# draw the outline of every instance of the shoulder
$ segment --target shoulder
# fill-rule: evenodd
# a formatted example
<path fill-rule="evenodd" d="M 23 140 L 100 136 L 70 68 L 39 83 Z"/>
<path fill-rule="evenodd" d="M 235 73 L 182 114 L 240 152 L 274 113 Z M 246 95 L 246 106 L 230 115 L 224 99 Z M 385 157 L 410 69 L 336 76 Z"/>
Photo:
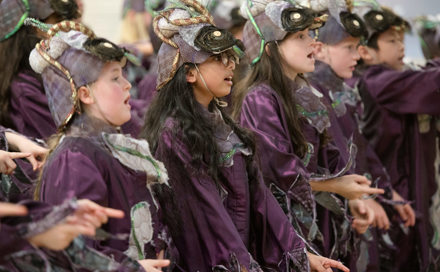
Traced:
<path fill-rule="evenodd" d="M 272 87 L 265 83 L 261 83 L 250 87 L 249 91 L 244 99 L 243 104 L 243 108 L 252 108 L 257 109 L 261 107 L 278 107 L 281 100 L 279 96 Z"/>
<path fill-rule="evenodd" d="M 273 88 L 266 83 L 260 83 L 255 85 L 254 85 L 249 88 L 249 92 L 247 93 L 246 98 L 250 98 L 261 97 L 266 98 L 264 97 L 271 98 L 277 98 L 278 96 Z"/>
<path fill-rule="evenodd" d="M 95 142 L 91 140 L 84 137 L 74 137 L 66 136 L 61 139 L 60 142 L 53 152 L 48 160 L 48 164 L 55 164 L 66 163 L 71 165 L 80 163 L 82 165 L 87 162 L 94 164 L 100 163 L 108 160 L 111 156 L 109 152 L 105 150 L 102 146 Z"/>
<path fill-rule="evenodd" d="M 37 74 L 32 71 L 25 70 L 18 73 L 14 78 L 11 83 L 11 89 L 13 89 L 15 93 L 20 93 L 21 95 L 26 94 L 30 95 L 35 94 L 40 95 L 44 93 L 44 88 L 41 81 L 38 76 Z"/>

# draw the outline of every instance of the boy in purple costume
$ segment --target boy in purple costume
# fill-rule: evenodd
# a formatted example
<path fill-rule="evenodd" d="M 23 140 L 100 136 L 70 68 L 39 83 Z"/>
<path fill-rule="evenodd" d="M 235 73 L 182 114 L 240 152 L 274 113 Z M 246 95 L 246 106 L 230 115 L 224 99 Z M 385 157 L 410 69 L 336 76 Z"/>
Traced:
<path fill-rule="evenodd" d="M 364 136 L 360 133 L 359 114 L 362 114 L 362 106 L 358 93 L 345 84 L 343 80 L 352 77 L 352 73 L 360 57 L 357 51 L 357 47 L 363 35 L 366 35 L 366 28 L 364 22 L 357 16 L 356 21 L 344 20 L 344 11 L 329 8 L 330 18 L 324 27 L 319 30 L 318 41 L 315 47 L 315 57 L 319 60 L 316 65 L 315 71 L 307 76 L 314 86 L 323 94 L 327 104 L 334 109 L 335 114 L 331 120 L 332 125 L 329 129 L 331 136 L 342 134 L 345 139 L 338 147 L 341 151 L 347 144 L 349 138 L 356 144 L 358 152 L 356 158 L 356 172 L 368 176 L 373 180 L 379 180 L 379 187 L 385 189 L 389 199 L 402 201 L 401 197 L 392 189 L 389 179 L 384 167 Z M 380 266 L 378 258 L 379 250 L 376 245 L 379 240 L 366 237 L 369 242 L 369 254 L 364 250 L 362 265 L 359 261 L 358 270 L 363 271 L 368 267 L 368 271 L 380 271 Z M 387 230 L 390 223 L 385 211 L 379 203 L 369 198 L 366 202 L 375 212 L 374 226 Z M 409 204 L 395 206 L 403 218 L 411 217 L 411 223 L 415 220 L 414 213 Z"/>
<path fill-rule="evenodd" d="M 118 128 L 130 119 L 129 90 L 131 86 L 122 75 L 122 70 L 129 55 L 125 50 L 102 38 L 97 38 L 91 30 L 80 24 L 70 21 L 65 21 L 51 27 L 48 32 L 49 39 L 41 41 L 31 53 L 30 60 L 32 67 L 37 73 L 41 73 L 53 118 L 58 127 L 58 133 L 53 138 L 50 153 L 44 166 L 42 176 L 37 187 L 36 196 L 46 203 L 57 204 L 72 196 L 90 199 L 98 204 L 122 210 L 127 216 L 120 220 L 110 220 L 103 228 L 110 238 L 104 241 L 87 239 L 88 245 L 120 262 L 131 259 L 139 260 L 145 269 L 157 260 L 143 260 L 144 258 L 155 259 L 164 247 L 167 237 L 158 219 L 158 209 L 149 189 L 167 186 L 167 174 L 162 164 L 152 158 L 146 141 L 139 141 L 118 132 Z"/>
<path fill-rule="evenodd" d="M 438 90 L 440 86 L 440 70 L 436 63 L 421 70 L 405 69 L 403 61 L 404 53 L 404 30 L 408 28 L 408 23 L 388 9 L 383 9 L 376 5 L 371 6 L 362 4 L 357 7 L 360 15 L 364 17 L 369 33 L 366 43 L 358 48 L 363 64 L 358 69 L 360 73 L 358 87 L 364 104 L 363 127 L 364 136 L 368 139 L 388 171 L 393 188 L 404 198 L 412 201 L 417 216 L 415 228 L 409 228 L 409 221 L 401 225 L 401 231 L 393 233 L 392 238 L 398 246 L 390 267 L 395 271 L 435 271 L 439 269 L 438 249 L 434 248 L 431 243 L 434 233 L 430 220 L 429 211 L 431 204 L 431 198 L 437 189 L 435 176 L 433 156 L 424 152 L 427 144 L 431 150 L 435 150 L 435 139 L 437 135 L 434 119 L 423 122 L 423 115 L 439 115 L 440 94 Z"/>

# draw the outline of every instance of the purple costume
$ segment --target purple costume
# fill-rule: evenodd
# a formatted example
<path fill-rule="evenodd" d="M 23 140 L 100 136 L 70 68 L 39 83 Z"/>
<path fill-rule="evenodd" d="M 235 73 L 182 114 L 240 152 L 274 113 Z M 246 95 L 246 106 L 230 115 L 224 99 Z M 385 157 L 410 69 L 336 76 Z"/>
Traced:
<path fill-rule="evenodd" d="M 272 188 L 281 188 L 288 197 L 289 202 L 300 204 L 308 211 L 315 206 L 314 201 L 329 208 L 335 215 L 330 215 L 329 211 L 318 206 L 319 229 L 323 232 L 316 237 L 321 240 L 319 244 L 324 256 L 333 258 L 346 255 L 351 234 L 349 221 L 341 201 L 336 197 L 327 193 L 317 193 L 314 198 L 311 194 L 311 189 L 308 180 L 315 178 L 325 179 L 333 177 L 335 172 L 344 169 L 350 159 L 348 154 L 346 159 L 341 156 L 339 151 L 332 142 L 322 147 L 322 138 L 320 134 L 329 126 L 328 113 L 325 106 L 315 94 L 307 87 L 299 87 L 292 81 L 292 88 L 296 93 L 300 113 L 307 117 L 302 119 L 302 129 L 310 147 L 305 158 L 298 158 L 292 145 L 286 123 L 281 99 L 271 87 L 264 82 L 251 87 L 243 102 L 240 119 L 242 125 L 253 130 L 257 139 L 257 147 L 266 184 Z M 303 232 L 309 241 L 317 235 L 316 231 L 309 222 L 307 231 Z M 303 221 L 308 217 L 300 213 L 295 220 Z M 337 220 L 339 225 L 335 229 L 331 229 L 332 220 Z M 333 237 L 333 230 L 338 233 L 337 243 Z M 291 210 L 291 218 L 295 217 L 296 208 Z M 279 203 L 284 206 L 285 199 Z"/>
<path fill-rule="evenodd" d="M 0 238 L 2 242 L 0 246 L 0 271 L 17 271 L 35 272 L 44 270 L 47 271 L 98 271 L 127 272 L 144 271 L 137 262 L 127 259 L 122 263 L 118 263 L 113 259 L 98 252 L 86 246 L 83 238 L 77 237 L 64 251 L 51 251 L 46 249 L 33 247 L 26 239 L 48 230 L 58 224 L 68 216 L 74 212 L 77 206 L 76 201 L 72 200 L 68 200 L 60 205 L 54 206 L 44 203 L 29 201 L 22 202 L 19 204 L 26 206 L 29 215 L 17 217 L 6 217 L 1 219 Z"/>
<path fill-rule="evenodd" d="M 147 182 L 150 178 L 150 174 L 128 167 L 124 159 L 114 155 L 118 149 L 128 152 L 136 152 L 136 146 L 127 147 L 120 144 L 114 144 L 108 138 L 116 132 L 114 128 L 97 119 L 89 118 L 85 113 L 76 118 L 66 134 L 49 158 L 44 168 L 40 194 L 42 201 L 57 205 L 70 196 L 89 199 L 103 206 L 123 210 L 125 214 L 124 219 L 112 219 L 102 228 L 114 237 L 107 241 L 89 240 L 88 244 L 107 255 L 112 256 L 118 261 L 126 259 L 126 254 L 133 258 L 156 258 L 156 254 L 163 248 L 163 235 L 161 226 L 158 220 L 157 210 L 152 197 L 147 187 Z M 130 239 L 125 238 L 122 234 L 130 234 Z M 147 164 L 147 158 L 141 162 Z M 140 229 L 138 224 L 144 224 Z M 156 171 L 160 171 L 159 167 Z"/>
<path fill-rule="evenodd" d="M 30 137 L 45 139 L 56 132 L 56 127 L 49 110 L 47 97 L 45 95 L 43 85 L 40 76 L 31 70 L 24 70 L 17 74 L 11 84 L 11 107 L 10 116 L 17 132 Z"/>
<path fill-rule="evenodd" d="M 388 175 L 380 160 L 366 139 L 361 133 L 360 120 L 363 108 L 357 89 L 352 88 L 345 84 L 342 78 L 338 77 L 331 68 L 330 66 L 322 62 L 317 61 L 315 65 L 315 71 L 307 76 L 314 87 L 322 93 L 328 105 L 334 109 L 335 114 L 331 115 L 331 121 L 332 125 L 329 129 L 330 136 L 337 135 L 342 135 L 339 147 L 340 150 L 347 146 L 347 141 L 351 139 L 357 148 L 355 172 L 366 176 L 373 181 L 377 181 L 377 186 L 386 190 L 386 198 L 391 199 L 391 191 L 392 189 Z M 361 258 L 368 260 L 368 271 L 379 271 L 379 250 L 377 246 L 376 230 L 371 229 L 371 234 L 367 233 L 363 236 L 369 243 L 369 256 L 361 254 Z M 384 246 L 394 246 L 381 241 Z M 387 203 L 392 203 L 382 198 L 379 198 Z"/>
<path fill-rule="evenodd" d="M 222 178 L 218 185 L 207 173 L 207 165 L 194 166 L 191 162 L 191 154 L 179 136 L 180 132 L 174 119 L 168 119 L 158 141 L 157 158 L 163 161 L 167 168 L 170 179 L 170 184 L 174 190 L 179 208 L 179 213 L 183 223 L 180 232 L 173 234 L 173 240 L 179 252 L 181 260 L 178 265 L 184 271 L 270 271 L 308 271 L 308 259 L 305 252 L 304 244 L 290 224 L 277 202 L 264 184 L 260 171 L 254 162 L 249 162 L 250 150 L 244 146 L 240 139 L 222 119 L 219 112 L 209 112 L 202 108 L 205 116 L 214 125 L 218 148 L 223 155 L 219 159 L 223 166 L 220 170 Z"/>
<path fill-rule="evenodd" d="M 422 132 L 418 119 L 418 114 L 440 115 L 440 92 L 440 70 L 438 66 L 430 67 L 420 71 L 409 70 L 403 71 L 396 71 L 382 65 L 374 65 L 365 68 L 362 72 L 359 84 L 359 90 L 365 107 L 363 119 L 364 125 L 363 132 L 388 170 L 393 188 L 404 198 L 413 201 L 413 206 L 416 211 L 417 219 L 415 228 L 405 230 L 409 234 L 395 233 L 394 241 L 398 241 L 399 248 L 395 258 L 394 271 L 427 271 L 429 266 L 437 272 L 439 260 L 434 260 L 438 255 L 430 244 L 434 233 L 429 218 L 430 201 L 437 188 L 433 164 L 432 149 L 435 153 L 435 138 L 437 133 L 433 118 L 428 126 L 428 130 Z M 424 155 L 424 151 L 430 149 L 430 153 Z"/>

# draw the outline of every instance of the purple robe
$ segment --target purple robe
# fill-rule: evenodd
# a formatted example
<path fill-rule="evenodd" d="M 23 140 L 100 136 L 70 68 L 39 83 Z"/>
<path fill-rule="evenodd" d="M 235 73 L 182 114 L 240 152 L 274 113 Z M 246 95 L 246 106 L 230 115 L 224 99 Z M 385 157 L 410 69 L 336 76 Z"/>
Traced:
<path fill-rule="evenodd" d="M 309 230 L 315 222 L 313 222 L 315 214 L 315 203 L 308 180 L 310 175 L 305 168 L 303 161 L 295 154 L 282 107 L 281 100 L 276 93 L 271 90 L 267 85 L 262 85 L 253 89 L 246 97 L 243 102 L 241 113 L 239 120 L 241 125 L 251 129 L 256 137 L 257 151 L 265 184 L 269 187 L 288 216 L 292 224 L 299 233 L 310 242 L 314 241 L 316 233 L 309 233 Z M 310 221 L 305 230 L 303 230 L 303 226 L 305 219 Z M 296 206 L 301 204 L 303 211 L 301 215 L 294 214 L 300 211 L 301 207 Z"/>
<path fill-rule="evenodd" d="M 45 139 L 55 133 L 56 127 L 49 110 L 48 101 L 45 95 L 44 88 L 42 84 L 41 79 L 38 74 L 30 70 L 25 70 L 19 73 L 18 73 L 11 83 L 11 96 L 10 105 L 11 107 L 10 116 L 15 126 L 16 131 L 29 137 Z"/>
<path fill-rule="evenodd" d="M 112 153 L 105 141 L 103 132 L 112 133 L 116 130 L 99 120 L 90 118 L 83 114 L 76 119 L 60 143 L 50 156 L 44 167 L 40 195 L 42 201 L 54 204 L 59 204 L 69 197 L 74 196 L 80 199 L 89 199 L 103 206 L 122 210 L 125 214 L 124 219 L 111 219 L 101 228 L 114 237 L 106 241 L 88 240 L 88 244 L 99 251 L 113 257 L 118 261 L 124 261 L 129 245 L 129 241 L 134 240 L 137 250 L 143 250 L 132 258 L 156 258 L 156 254 L 163 248 L 164 244 L 159 236 L 163 235 L 161 225 L 158 219 L 158 212 L 152 197 L 147 187 L 147 176 L 145 172 L 133 170 L 122 164 Z M 133 237 L 135 224 L 133 216 L 140 204 L 145 208 L 141 210 L 145 216 L 145 225 L 152 230 L 149 240 L 143 242 L 140 237 Z M 124 235 L 131 234 L 130 240 Z"/>
<path fill-rule="evenodd" d="M 390 197 L 391 187 L 389 177 L 381 161 L 361 132 L 361 128 L 360 119 L 362 115 L 363 108 L 360 96 L 332 71 L 329 65 L 318 61 L 315 65 L 315 71 L 307 77 L 313 86 L 323 94 L 327 105 L 333 108 L 335 114 L 330 115 L 331 125 L 329 132 L 332 137 L 341 141 L 336 144 L 340 151 L 347 146 L 348 139 L 352 139 L 353 143 L 357 146 L 356 166 L 354 172 L 368 177 L 374 181 L 378 179 L 378 187 L 386 189 Z M 338 138 L 333 136 L 338 134 Z"/>
<path fill-rule="evenodd" d="M 385 189 L 387 198 L 390 199 L 392 187 L 387 173 L 379 158 L 361 132 L 359 120 L 362 115 L 362 104 L 359 94 L 355 90 L 344 83 L 343 79 L 337 76 L 333 71 L 330 66 L 322 62 L 317 61 L 315 65 L 315 71 L 307 76 L 313 86 L 323 94 L 328 105 L 335 109 L 331 119 L 332 125 L 329 129 L 330 136 L 343 134 L 342 140 L 345 136 L 345 141 L 341 141 L 342 146 L 338 146 L 341 151 L 347 144 L 348 139 L 352 139 L 353 143 L 357 146 L 357 151 L 355 172 L 366 176 L 373 181 L 378 181 L 377 187 Z M 373 233 L 364 235 L 365 239 L 369 241 L 368 247 L 369 247 L 368 257 L 361 254 L 360 258 L 366 259 L 365 266 L 368 262 L 368 271 L 380 271 L 378 240 L 377 241 L 376 230 L 371 229 Z"/>
<path fill-rule="evenodd" d="M 311 189 L 307 181 L 316 175 L 321 178 L 330 177 L 334 173 L 342 169 L 347 163 L 349 155 L 343 157 L 332 141 L 323 146 L 321 134 L 330 126 L 327 109 L 316 95 L 308 88 L 299 88 L 295 83 L 291 83 L 299 104 L 298 108 L 301 114 L 307 117 L 300 120 L 302 125 L 302 130 L 309 145 L 309 150 L 305 158 L 299 158 L 295 153 L 288 129 L 281 99 L 271 87 L 264 82 L 253 86 L 244 99 L 241 112 L 240 123 L 244 126 L 249 128 L 255 133 L 257 141 L 257 152 L 260 156 L 263 174 L 266 184 L 271 187 L 275 185 L 285 191 L 291 201 L 300 203 L 305 207 L 310 206 L 314 207 L 315 203 L 309 203 L 316 200 L 310 195 Z M 342 202 L 331 194 L 323 193 L 317 193 L 321 205 L 330 201 L 336 207 L 333 211 L 337 216 L 331 215 L 327 209 L 317 205 L 318 213 L 318 224 L 323 236 L 319 244 L 322 252 L 325 256 L 335 258 L 348 254 L 347 249 L 350 232 L 349 222 L 346 217 Z M 340 220 L 337 230 L 340 242 L 337 246 L 333 237 L 332 218 Z M 334 249 L 334 254 L 330 256 L 332 251 Z"/>
<path fill-rule="evenodd" d="M 28 215 L 17 217 L 6 217 L 1 219 L 0 238 L 2 242 L 0 246 L 0 270 L 17 272 L 20 271 L 32 272 L 45 271 L 100 271 L 127 272 L 144 271 L 137 262 L 127 259 L 122 263 L 118 263 L 113 259 L 98 252 L 86 246 L 83 238 L 79 237 L 75 239 L 65 250 L 59 251 L 53 251 L 46 249 L 33 247 L 27 240 L 27 238 L 46 231 L 59 223 L 74 212 L 77 206 L 76 201 L 72 200 L 67 200 L 62 204 L 57 206 L 53 206 L 46 203 L 30 201 L 25 201 L 20 203 L 28 208 Z"/>
<path fill-rule="evenodd" d="M 393 271 L 426 271 L 430 265 L 433 270 L 439 269 L 439 261 L 433 260 L 438 254 L 430 245 L 433 232 L 429 219 L 429 213 L 430 201 L 437 188 L 434 176 L 432 156 L 425 156 L 424 149 L 436 149 L 433 145 L 436 136 L 435 125 L 431 124 L 430 131 L 425 134 L 421 134 L 417 114 L 440 115 L 440 69 L 436 66 L 417 71 L 411 70 L 397 71 L 381 65 L 375 65 L 364 68 L 359 83 L 359 91 L 365 106 L 363 119 L 364 125 L 363 133 L 370 142 L 381 160 L 388 170 L 393 188 L 404 198 L 414 202 L 413 207 L 418 215 L 415 227 L 409 229 L 408 235 L 401 233 L 395 233 L 393 239 L 398 242 L 399 248 L 395 256 Z"/>
<path fill-rule="evenodd" d="M 186 145 L 182 142 L 176 122 L 169 117 L 158 141 L 157 158 L 163 161 L 167 169 L 179 208 L 178 212 L 183 223 L 180 227 L 180 232 L 172 234 L 174 242 L 179 252 L 181 259 L 178 265 L 184 271 L 256 271 L 308 271 L 308 260 L 306 256 L 304 244 L 291 225 L 275 199 L 263 182 L 261 174 L 253 161 L 247 169 L 246 162 L 251 151 L 243 146 L 237 135 L 224 122 L 219 114 L 202 109 L 216 128 L 215 135 L 219 149 L 223 155 L 220 160 L 223 164 L 220 170 L 222 178 L 220 184 L 216 184 L 213 178 L 207 174 L 207 165 L 193 166 L 192 157 Z"/>

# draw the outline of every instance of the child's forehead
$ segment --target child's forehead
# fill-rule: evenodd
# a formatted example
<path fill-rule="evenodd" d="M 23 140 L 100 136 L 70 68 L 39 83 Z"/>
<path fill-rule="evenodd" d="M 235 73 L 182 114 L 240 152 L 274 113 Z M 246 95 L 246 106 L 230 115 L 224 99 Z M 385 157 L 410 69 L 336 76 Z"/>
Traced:
<path fill-rule="evenodd" d="M 397 29 L 393 26 L 389 27 L 387 30 L 380 34 L 378 38 L 381 39 L 381 38 L 398 37 L 403 37 L 404 35 L 404 30 L 402 29 Z"/>
<path fill-rule="evenodd" d="M 113 61 L 109 61 L 111 62 L 106 62 L 103 67 L 101 71 L 101 74 L 105 73 L 109 73 L 122 71 L 123 67 L 124 68 L 122 60 L 121 62 Z"/>
<path fill-rule="evenodd" d="M 334 45 L 336 46 L 340 45 L 353 44 L 358 44 L 360 41 L 361 40 L 360 37 L 357 37 L 349 36 L 345 38 L 336 44 Z"/>

